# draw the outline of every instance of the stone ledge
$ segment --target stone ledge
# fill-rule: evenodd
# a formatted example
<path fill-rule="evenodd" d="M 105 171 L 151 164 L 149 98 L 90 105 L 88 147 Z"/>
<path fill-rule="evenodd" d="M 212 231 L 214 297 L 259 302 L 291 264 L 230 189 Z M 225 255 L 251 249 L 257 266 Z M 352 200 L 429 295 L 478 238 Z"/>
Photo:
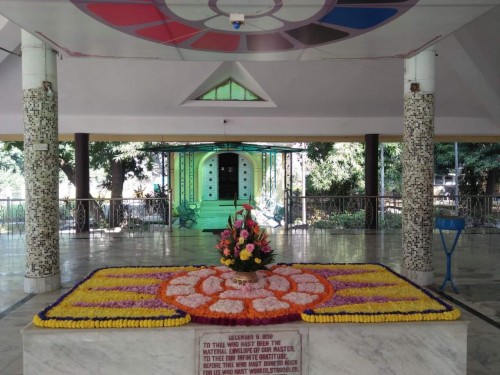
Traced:
<path fill-rule="evenodd" d="M 94 373 L 105 374 L 180 374 L 215 375 L 245 373 L 251 372 L 235 372 L 234 367 L 229 366 L 225 370 L 202 370 L 202 336 L 225 335 L 275 334 L 281 338 L 289 332 L 301 338 L 297 347 L 300 352 L 300 370 L 292 374 L 311 375 L 338 374 L 413 374 L 438 373 L 444 375 L 466 374 L 467 346 L 467 322 L 460 320 L 428 322 L 360 324 L 312 324 L 303 322 L 253 327 L 240 326 L 232 327 L 191 324 L 179 327 L 158 329 L 141 328 L 135 329 L 54 329 L 40 328 L 30 324 L 23 329 L 24 375 L 45 375 Z M 220 364 L 228 363 L 229 357 L 225 357 Z"/>

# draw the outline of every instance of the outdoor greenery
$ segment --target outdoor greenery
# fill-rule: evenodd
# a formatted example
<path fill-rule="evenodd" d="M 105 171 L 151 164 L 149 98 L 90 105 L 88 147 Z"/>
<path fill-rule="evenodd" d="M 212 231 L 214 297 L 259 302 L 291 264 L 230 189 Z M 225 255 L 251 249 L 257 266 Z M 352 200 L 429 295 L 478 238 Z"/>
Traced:
<path fill-rule="evenodd" d="M 13 198 L 19 195 L 21 188 L 24 189 L 24 181 L 22 175 L 24 164 L 24 160 L 22 150 L 12 147 L 11 143 L 4 143 L 0 142 L 0 197 L 8 198 Z"/>
<path fill-rule="evenodd" d="M 306 174 L 307 196 L 359 196 L 364 194 L 364 143 L 324 143 L 316 142 L 307 145 Z M 89 142 L 90 164 L 92 171 L 100 171 L 99 186 L 105 193 L 98 192 L 96 198 L 107 197 L 122 199 L 124 182 L 128 179 L 139 183 L 149 175 L 154 168 L 159 169 L 159 161 L 154 154 L 143 152 L 139 149 L 152 145 L 151 143 L 99 142 Z M 459 143 L 459 164 L 460 170 L 459 189 L 460 195 L 490 195 L 499 194 L 498 186 L 500 181 L 500 143 Z M 0 142 L 0 198 L 19 198 L 24 188 L 23 175 L 24 163 L 22 142 Z M 323 214 L 308 213 L 308 221 L 318 228 L 361 228 L 364 224 L 364 209 L 362 205 L 352 210 L 323 210 Z M 385 195 L 400 195 L 402 182 L 402 143 L 384 143 L 384 161 Z M 435 147 L 435 168 L 436 174 L 448 175 L 454 173 L 455 163 L 454 143 L 437 143 Z M 74 186 L 75 176 L 74 142 L 60 142 L 59 147 L 59 165 L 61 172 L 61 181 L 66 178 Z M 395 208 L 379 217 L 379 227 L 396 228 L 401 227 L 400 208 Z M 474 207 L 459 206 L 460 210 L 473 210 L 478 213 L 480 208 L 498 206 L 498 202 L 490 198 L 477 198 L 474 202 Z M 163 198 L 166 194 L 163 190 L 155 192 L 139 187 L 136 191 L 136 196 Z M 483 225 L 492 222 L 486 215 L 473 219 L 470 225 Z M 301 218 L 300 205 L 291 210 L 295 218 Z M 450 210 L 449 202 L 443 202 L 447 204 L 443 207 L 435 206 L 440 210 Z M 322 210 L 311 205 L 311 209 Z"/>
<path fill-rule="evenodd" d="M 310 143 L 308 146 L 308 156 L 310 160 L 309 171 L 306 181 L 306 185 L 307 195 L 350 195 L 361 194 L 364 188 L 364 148 L 362 144 L 358 143 Z"/>
<path fill-rule="evenodd" d="M 307 152 L 310 160 L 309 171 L 307 182 L 307 195 L 324 195 L 341 196 L 360 195 L 364 194 L 364 144 L 358 143 L 326 143 L 316 142 L 308 144 Z M 384 143 L 384 160 L 385 192 L 401 192 L 402 182 L 402 143 Z M 379 169 L 381 163 L 379 159 Z"/>
<path fill-rule="evenodd" d="M 358 210 L 360 211 L 352 212 L 338 213 L 330 215 L 328 219 L 320 219 L 312 223 L 313 228 L 322 230 L 329 229 L 335 230 L 352 229 L 365 229 L 365 210 Z M 385 213 L 383 218 L 379 215 L 378 227 L 385 229 L 402 229 L 402 215 L 398 213 Z"/>
<path fill-rule="evenodd" d="M 147 177 L 147 173 L 159 164 L 155 154 L 139 151 L 140 148 L 151 145 L 151 143 L 133 142 L 90 142 L 89 146 L 90 166 L 93 171 L 102 171 L 98 187 L 110 192 L 112 198 L 121 198 L 123 194 L 123 184 L 128 179 L 133 179 L 140 181 Z M 21 180 L 24 171 L 23 142 L 0 142 L 0 174 L 5 173 L 13 178 L 3 179 L 0 185 L 0 195 L 6 187 L 6 181 L 14 181 L 16 176 Z M 59 166 L 62 173 L 73 186 L 75 183 L 75 155 L 74 142 L 59 142 Z"/>
<path fill-rule="evenodd" d="M 354 143 L 310 143 L 308 147 L 308 156 L 311 161 L 310 172 L 307 178 L 307 195 L 342 196 L 362 195 L 364 191 L 364 145 Z M 461 143 L 459 147 L 459 162 L 461 173 L 459 187 L 459 194 L 464 195 L 488 195 L 499 194 L 498 186 L 500 177 L 500 143 Z M 400 195 L 402 190 L 402 143 L 384 143 L 384 159 L 385 195 Z M 359 209 L 332 213 L 325 217 L 324 213 L 320 215 L 311 214 L 308 219 L 316 229 L 351 229 L 364 227 L 364 210 Z M 459 213 L 467 214 L 470 219 L 467 225 L 473 227 L 495 225 L 495 220 L 491 214 L 483 214 L 494 208 L 496 203 L 490 198 L 477 198 L 471 204 L 470 199 L 459 203 Z M 454 144 L 435 144 L 435 168 L 436 174 L 448 175 L 454 173 L 455 156 L 454 151 Z M 396 212 L 385 212 L 383 217 L 379 216 L 378 228 L 401 228 L 401 213 Z M 455 209 L 447 201 L 446 210 Z"/>
<path fill-rule="evenodd" d="M 359 195 L 364 193 L 364 143 L 327 143 L 316 142 L 307 144 L 307 195 Z M 140 149 L 151 145 L 151 143 L 129 142 L 90 142 L 89 148 L 91 169 L 103 171 L 99 186 L 110 192 L 112 198 L 122 198 L 123 184 L 127 179 L 142 180 L 159 164 L 154 154 L 139 151 Z M 494 194 L 500 178 L 500 143 L 460 143 L 459 148 L 459 163 L 461 170 L 460 193 L 465 195 Z M 24 165 L 23 142 L 0 142 L 0 194 L 21 184 Z M 402 180 L 402 143 L 384 143 L 385 192 L 400 192 Z M 454 174 L 454 143 L 436 143 L 435 148 L 435 174 Z M 61 142 L 59 146 L 59 168 L 69 182 L 74 185 L 75 167 L 73 142 Z"/>
<path fill-rule="evenodd" d="M 461 195 L 479 195 L 484 194 L 488 195 L 499 194 L 499 190 L 495 190 L 500 181 L 500 143 L 460 143 L 458 146 L 458 152 L 459 164 L 461 171 L 461 175 L 459 179 L 459 191 Z M 455 170 L 455 155 L 453 143 L 437 143 L 435 146 L 435 169 L 437 174 L 454 174 Z"/>
<path fill-rule="evenodd" d="M 102 198 L 107 197 L 116 198 L 112 202 L 111 212 L 122 213 L 120 200 L 123 196 L 124 182 L 129 179 L 136 181 L 143 181 L 154 167 L 159 165 L 156 155 L 140 151 L 139 149 L 151 145 L 140 142 L 89 142 L 89 161 L 91 171 L 99 176 L 97 186 L 99 190 L 91 193 L 89 198 Z M 0 142 L 0 177 L 6 176 L 0 180 L 0 198 L 21 197 L 21 191 L 25 189 L 22 177 L 24 171 L 23 142 Z M 66 179 L 71 185 L 75 186 L 75 150 L 74 142 L 59 142 L 59 151 L 60 184 Z M 118 225 L 124 218 L 119 215 L 112 215 L 113 221 L 112 225 Z"/>

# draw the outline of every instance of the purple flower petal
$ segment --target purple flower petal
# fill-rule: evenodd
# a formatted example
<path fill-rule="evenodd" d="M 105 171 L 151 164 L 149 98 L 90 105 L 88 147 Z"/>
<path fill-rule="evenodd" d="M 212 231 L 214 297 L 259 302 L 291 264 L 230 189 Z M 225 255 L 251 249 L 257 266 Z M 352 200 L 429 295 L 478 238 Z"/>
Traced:
<path fill-rule="evenodd" d="M 113 308 L 153 308 L 151 309 L 160 308 L 176 308 L 158 299 L 150 299 L 148 300 L 139 300 L 135 301 L 131 300 L 117 301 L 111 301 L 99 303 L 83 302 L 77 302 L 72 306 L 81 307 L 90 307 Z"/>
<path fill-rule="evenodd" d="M 142 294 L 146 294 L 155 295 L 158 293 L 159 286 L 157 283 L 156 285 L 138 286 L 127 286 L 105 287 L 101 287 L 91 288 L 91 290 L 96 291 L 112 291 L 133 292 Z"/>

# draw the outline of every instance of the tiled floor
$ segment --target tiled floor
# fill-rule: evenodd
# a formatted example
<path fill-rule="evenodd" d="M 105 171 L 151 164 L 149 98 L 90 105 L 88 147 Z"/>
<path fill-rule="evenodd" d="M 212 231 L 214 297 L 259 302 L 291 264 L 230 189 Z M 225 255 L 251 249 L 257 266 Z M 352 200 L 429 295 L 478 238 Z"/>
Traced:
<path fill-rule="evenodd" d="M 0 235 L 0 375 L 22 374 L 22 345 L 20 331 L 22 327 L 29 323 L 33 315 L 55 299 L 88 273 L 99 267 L 126 265 L 162 265 L 217 264 L 218 256 L 214 248 L 216 237 L 211 233 L 201 232 L 202 227 L 211 228 L 217 227 L 220 223 L 201 221 L 195 226 L 199 229 L 174 228 L 173 232 L 120 233 L 96 235 L 91 238 L 77 238 L 67 235 L 61 237 L 60 250 L 63 290 L 39 295 L 26 295 L 23 291 L 24 257 L 25 245 L 23 237 Z M 500 234 L 463 234 L 458 243 L 456 252 L 453 256 L 452 273 L 461 293 L 457 295 L 448 287 L 445 292 L 479 313 L 474 314 L 462 308 L 463 319 L 470 321 L 468 345 L 468 374 L 500 374 L 500 246 Z M 397 232 L 386 232 L 335 234 L 325 231 L 292 231 L 285 233 L 282 228 L 270 229 L 272 243 L 278 255 L 277 262 L 380 262 L 399 272 L 401 257 L 401 234 Z M 434 242 L 436 285 L 440 285 L 444 277 L 446 262 L 439 236 L 436 232 Z"/>

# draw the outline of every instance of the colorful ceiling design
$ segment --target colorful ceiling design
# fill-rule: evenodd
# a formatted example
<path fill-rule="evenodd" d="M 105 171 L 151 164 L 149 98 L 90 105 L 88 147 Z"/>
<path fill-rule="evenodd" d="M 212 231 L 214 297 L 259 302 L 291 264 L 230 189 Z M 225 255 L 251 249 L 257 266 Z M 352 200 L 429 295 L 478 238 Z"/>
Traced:
<path fill-rule="evenodd" d="M 102 23 L 124 33 L 156 43 L 192 50 L 221 53 L 248 53 L 290 51 L 330 44 L 360 35 L 380 27 L 400 16 L 415 5 L 419 0 L 287 0 L 261 0 L 247 1 L 225 0 L 188 0 L 172 2 L 168 0 L 94 1 L 71 0 L 74 5 L 87 14 Z M 228 17 L 234 13 L 245 14 L 245 22 L 240 29 L 234 29 Z"/>

